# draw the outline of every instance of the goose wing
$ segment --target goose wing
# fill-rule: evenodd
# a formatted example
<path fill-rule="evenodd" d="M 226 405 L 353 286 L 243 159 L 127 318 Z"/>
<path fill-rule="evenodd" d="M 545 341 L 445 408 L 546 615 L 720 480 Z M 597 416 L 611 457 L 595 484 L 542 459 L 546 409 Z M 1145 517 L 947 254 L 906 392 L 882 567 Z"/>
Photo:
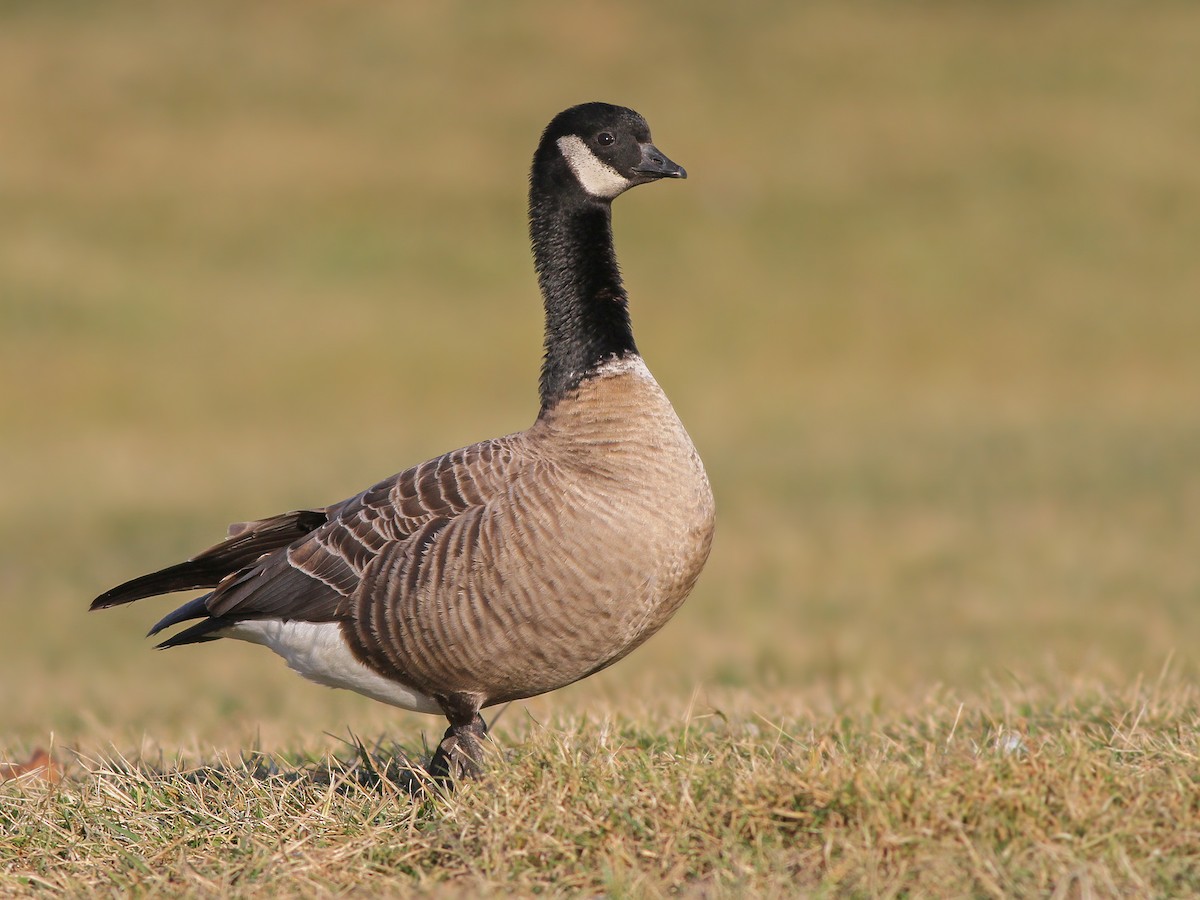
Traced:
<path fill-rule="evenodd" d="M 95 600 L 94 609 L 157 594 L 198 587 L 215 588 L 170 613 L 151 630 L 151 635 L 187 620 L 202 620 L 158 645 L 164 647 L 215 639 L 222 629 L 245 619 L 275 619 L 320 622 L 338 621 L 351 615 L 349 599 L 359 588 L 367 567 L 384 551 L 393 552 L 473 508 L 481 506 L 502 491 L 515 458 L 509 437 L 484 442 L 432 459 L 382 482 L 345 501 L 321 510 L 308 510 L 232 526 L 229 538 L 186 562 L 118 586 Z"/>

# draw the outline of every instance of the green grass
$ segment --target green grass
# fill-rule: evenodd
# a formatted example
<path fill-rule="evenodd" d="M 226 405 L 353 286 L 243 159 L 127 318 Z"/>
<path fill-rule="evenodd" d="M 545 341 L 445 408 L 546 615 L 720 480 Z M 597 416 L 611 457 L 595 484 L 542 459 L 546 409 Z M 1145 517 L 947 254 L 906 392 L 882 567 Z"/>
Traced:
<path fill-rule="evenodd" d="M 0 788 L 0 891 L 225 894 L 515 890 L 630 894 L 1168 894 L 1200 891 L 1195 771 L 1200 622 L 1200 167 L 1200 67 L 1193 46 L 1200 13 L 1185 4 L 515 4 L 499 7 L 151 5 L 9 3 L 0 20 L 0 763 L 51 744 L 68 777 L 56 788 L 13 782 Z M 615 226 L 640 345 L 702 451 L 717 495 L 720 522 L 712 559 L 692 599 L 661 635 L 609 672 L 504 714 L 490 776 L 453 796 L 414 801 L 385 784 L 360 784 L 347 734 L 361 735 L 382 767 L 395 741 L 410 756 L 441 734 L 438 722 L 303 683 L 268 653 L 220 644 L 156 655 L 141 638 L 164 602 L 86 616 L 89 598 L 113 583 L 212 544 L 228 522 L 337 499 L 431 454 L 528 424 L 535 411 L 541 321 L 524 231 L 525 173 L 538 131 L 557 109 L 588 98 L 627 103 L 647 114 L 660 147 L 690 170 L 688 182 L 646 188 L 618 201 Z"/>

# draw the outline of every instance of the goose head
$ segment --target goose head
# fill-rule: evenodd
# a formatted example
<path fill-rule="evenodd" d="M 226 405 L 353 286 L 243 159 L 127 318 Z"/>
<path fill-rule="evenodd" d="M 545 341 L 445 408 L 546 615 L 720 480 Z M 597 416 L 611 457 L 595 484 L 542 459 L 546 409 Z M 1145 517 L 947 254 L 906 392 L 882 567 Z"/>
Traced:
<path fill-rule="evenodd" d="M 649 127 L 643 117 L 631 109 L 601 102 L 591 102 L 572 107 L 556 115 L 544 132 L 535 155 L 531 177 L 533 190 L 561 194 L 582 194 L 594 199 L 607 202 L 634 186 L 666 178 L 687 178 L 684 168 L 673 162 L 652 143 Z"/>

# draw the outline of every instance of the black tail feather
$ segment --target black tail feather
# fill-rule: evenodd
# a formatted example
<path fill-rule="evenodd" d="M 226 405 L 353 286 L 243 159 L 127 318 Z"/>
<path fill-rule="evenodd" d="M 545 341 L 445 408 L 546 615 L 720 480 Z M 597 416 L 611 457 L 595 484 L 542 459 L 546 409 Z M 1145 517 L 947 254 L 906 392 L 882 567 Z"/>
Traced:
<path fill-rule="evenodd" d="M 207 603 L 212 594 L 205 594 L 190 601 L 177 608 L 162 619 L 148 632 L 147 637 L 151 637 L 172 626 L 182 622 L 209 616 Z"/>
<path fill-rule="evenodd" d="M 90 610 L 106 608 L 161 594 L 194 589 L 216 588 L 225 577 L 254 564 L 266 554 L 281 549 L 326 523 L 329 518 L 324 510 L 298 510 L 268 519 L 233 525 L 227 539 L 186 561 L 128 581 L 101 594 L 91 604 Z"/>
<path fill-rule="evenodd" d="M 233 620 L 217 617 L 205 619 L 156 645 L 156 649 L 166 649 L 183 645 L 211 641 L 219 639 L 221 635 L 214 633 L 234 624 Z"/>

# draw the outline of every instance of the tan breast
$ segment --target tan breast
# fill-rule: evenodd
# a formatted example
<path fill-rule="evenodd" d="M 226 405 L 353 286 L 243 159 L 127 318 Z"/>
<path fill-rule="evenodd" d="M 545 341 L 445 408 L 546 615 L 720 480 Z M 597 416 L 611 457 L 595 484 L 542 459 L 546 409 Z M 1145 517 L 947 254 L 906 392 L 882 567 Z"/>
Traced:
<path fill-rule="evenodd" d="M 550 691 L 579 679 L 622 658 L 662 627 L 691 591 L 708 556 L 714 525 L 714 500 L 700 458 L 671 405 L 639 358 L 615 362 L 545 413 L 527 432 L 510 437 L 513 465 L 504 467 L 504 490 L 482 508 L 454 520 L 432 537 L 426 557 L 435 562 L 425 577 L 407 578 L 410 590 L 392 593 L 393 659 L 409 683 L 432 694 L 460 692 L 481 696 L 484 706 Z"/>

